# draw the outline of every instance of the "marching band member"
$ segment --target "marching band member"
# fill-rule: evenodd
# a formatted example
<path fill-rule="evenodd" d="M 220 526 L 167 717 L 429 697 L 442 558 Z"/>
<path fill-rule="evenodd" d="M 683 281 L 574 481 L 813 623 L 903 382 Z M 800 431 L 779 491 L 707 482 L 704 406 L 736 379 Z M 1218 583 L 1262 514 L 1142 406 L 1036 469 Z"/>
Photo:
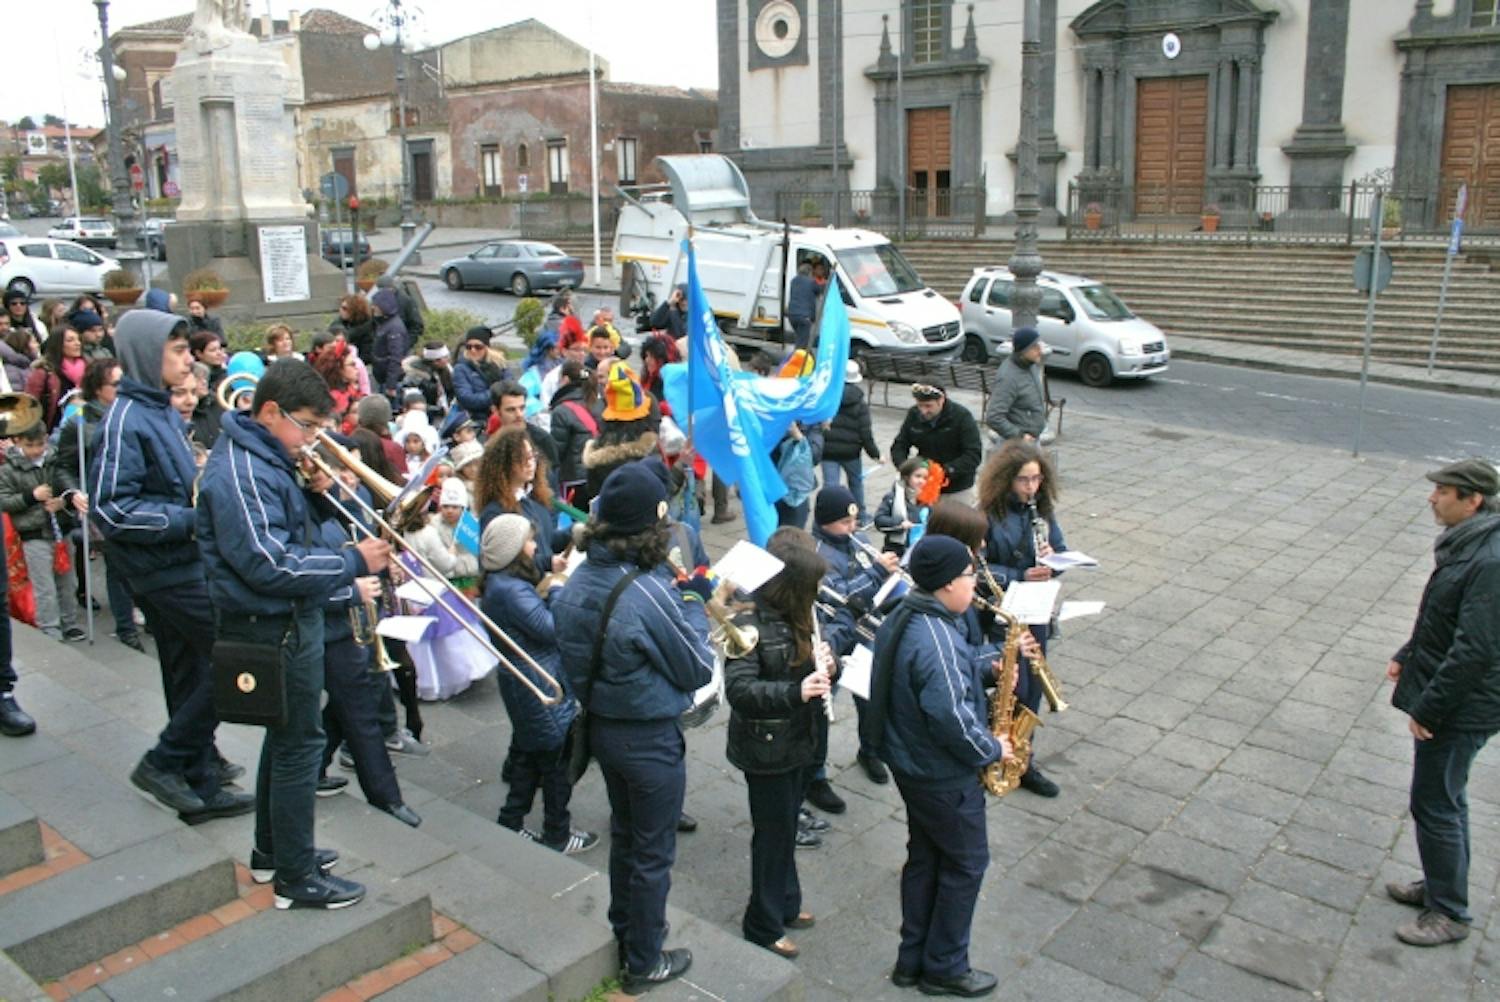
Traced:
<path fill-rule="evenodd" d="M 1049 458 L 1035 443 L 1012 439 L 990 457 L 980 474 L 979 505 L 990 521 L 985 547 L 986 560 L 999 586 L 1007 587 L 1014 581 L 1044 581 L 1054 577 L 1054 571 L 1040 562 L 1042 557 L 1068 549 L 1055 518 L 1056 478 Z M 1020 780 L 1022 787 L 1042 797 L 1056 797 L 1060 791 L 1057 783 L 1043 774 L 1035 763 L 1035 739 L 1031 747 L 1033 760 Z M 1017 694 L 1023 704 L 1036 713 L 1042 698 L 1041 686 L 1036 684 L 1028 659 L 1023 659 L 1018 672 Z M 1050 628 L 1046 624 L 1028 627 L 1045 655 Z"/>
<path fill-rule="evenodd" d="M 305 362 L 285 359 L 269 366 L 257 385 L 251 413 L 225 413 L 220 435 L 201 479 L 196 531 L 218 620 L 217 638 L 277 647 L 284 667 L 286 712 L 283 725 L 267 727 L 257 776 L 254 860 L 273 866 L 276 907 L 342 908 L 360 901 L 365 887 L 327 873 L 313 842 L 315 790 L 325 739 L 319 714 L 323 684 L 324 603 L 335 590 L 349 586 L 357 578 L 382 571 L 389 563 L 389 544 L 369 538 L 335 551 L 310 536 L 307 499 L 296 479 L 297 459 L 333 408 L 326 382 Z M 333 486 L 319 475 L 310 482 L 319 491 Z"/>
<path fill-rule="evenodd" d="M 692 963 L 687 949 L 663 950 L 666 928 L 665 909 L 685 788 L 685 742 L 678 717 L 691 706 L 694 692 L 712 680 L 714 657 L 708 645 L 708 623 L 704 603 L 712 596 L 712 583 L 700 573 L 673 586 L 654 570 L 664 560 L 670 543 L 664 519 L 668 500 L 660 478 L 639 463 L 628 463 L 608 475 L 596 499 L 594 516 L 581 534 L 589 558 L 574 572 L 553 605 L 563 665 L 588 714 L 589 746 L 603 773 L 611 807 L 610 902 L 609 919 L 620 947 L 622 988 L 630 995 L 681 976 Z"/>
<path fill-rule="evenodd" d="M 814 536 L 819 554 L 830 566 L 824 581 L 836 592 L 847 598 L 854 607 L 851 611 L 856 617 L 869 606 L 885 580 L 899 565 L 899 557 L 893 553 L 882 553 L 878 559 L 851 541 L 857 527 L 858 504 L 847 487 L 836 485 L 821 490 L 816 499 Z M 889 782 L 888 773 L 875 751 L 867 733 L 865 701 L 856 697 L 855 701 L 860 725 L 858 759 L 868 778 L 877 785 Z M 818 771 L 809 785 L 808 801 L 829 813 L 843 813 L 844 801 L 833 791 L 826 778 L 826 766 L 820 762 Z M 849 649 L 834 651 L 840 655 L 849 654 Z M 852 650 L 852 632 L 848 643 Z"/>
<path fill-rule="evenodd" d="M 871 737 L 891 769 L 907 812 L 908 856 L 901 876 L 902 936 L 891 981 L 899 987 L 917 986 L 924 994 L 975 997 L 994 991 L 996 976 L 970 967 L 968 951 L 974 908 L 989 859 L 984 796 L 979 771 L 1009 752 L 987 727 L 983 678 L 993 658 L 974 657 L 959 620 L 972 604 L 976 576 L 969 547 L 951 537 L 927 534 L 912 548 L 909 570 L 916 587 L 885 620 L 877 634 L 870 703 Z"/>
<path fill-rule="evenodd" d="M 770 537 L 767 551 L 784 562 L 783 568 L 754 593 L 754 606 L 739 622 L 758 630 L 759 642 L 747 656 L 728 661 L 725 668 L 725 694 L 731 710 L 727 741 L 727 760 L 745 773 L 753 831 L 751 843 L 751 896 L 741 924 L 746 939 L 790 960 L 801 952 L 785 930 L 812 928 L 814 916 L 803 910 L 795 857 L 800 805 L 815 760 L 824 708 L 835 668 L 832 649 L 826 643 L 816 644 L 813 619 L 820 581 L 828 568 L 803 530 L 784 526 Z"/>

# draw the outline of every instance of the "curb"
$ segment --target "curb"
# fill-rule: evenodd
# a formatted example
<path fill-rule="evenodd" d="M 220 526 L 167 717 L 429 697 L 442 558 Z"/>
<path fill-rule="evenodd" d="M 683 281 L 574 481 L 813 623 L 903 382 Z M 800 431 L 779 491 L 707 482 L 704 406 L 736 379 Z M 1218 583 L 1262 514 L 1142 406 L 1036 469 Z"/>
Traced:
<path fill-rule="evenodd" d="M 1198 350 L 1173 347 L 1172 359 L 1199 361 L 1301 375 L 1343 379 L 1357 381 L 1360 373 L 1317 365 L 1313 362 L 1303 363 L 1290 363 L 1268 360 L 1218 355 Z M 1372 372 L 1368 377 L 1370 382 L 1405 388 L 1479 397 L 1500 397 L 1500 388 L 1471 386 L 1422 377 L 1384 374 Z"/>

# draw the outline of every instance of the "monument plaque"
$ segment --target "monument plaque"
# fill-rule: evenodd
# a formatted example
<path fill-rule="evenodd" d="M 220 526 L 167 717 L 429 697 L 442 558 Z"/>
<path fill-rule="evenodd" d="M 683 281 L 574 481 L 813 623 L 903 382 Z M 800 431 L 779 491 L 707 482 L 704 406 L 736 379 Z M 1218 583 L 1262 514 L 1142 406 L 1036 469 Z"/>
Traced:
<path fill-rule="evenodd" d="M 264 302 L 271 303 L 307 300 L 310 294 L 308 262 L 305 231 L 302 226 L 260 226 L 258 230 Z"/>

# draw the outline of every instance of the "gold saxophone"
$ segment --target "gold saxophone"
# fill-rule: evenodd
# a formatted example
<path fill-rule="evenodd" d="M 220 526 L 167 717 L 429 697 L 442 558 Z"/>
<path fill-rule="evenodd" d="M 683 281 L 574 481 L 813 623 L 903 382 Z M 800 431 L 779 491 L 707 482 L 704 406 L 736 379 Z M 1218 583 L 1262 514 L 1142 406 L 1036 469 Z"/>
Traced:
<path fill-rule="evenodd" d="M 1030 659 L 1033 676 L 1039 684 L 1052 712 L 1060 712 L 1070 707 L 1063 698 L 1044 655 L 1039 650 L 1037 655 Z M 998 609 L 1004 590 L 999 586 L 981 552 L 978 557 L 978 569 L 991 593 L 993 601 L 988 601 L 976 594 L 975 603 L 984 609 L 992 611 L 1008 623 L 1007 643 L 1009 639 L 1011 617 Z"/>
<path fill-rule="evenodd" d="M 991 701 L 990 723 L 993 736 L 1010 745 L 1010 755 L 988 765 L 981 772 L 981 781 L 987 791 L 998 797 L 1002 797 L 1017 788 L 1030 760 L 1031 735 L 1040 724 L 1040 718 L 1017 699 L 1014 692 L 1018 669 L 1022 636 L 1027 628 L 1015 617 L 1003 611 L 996 605 L 976 596 L 975 602 L 1006 622 L 1006 636 L 997 681 Z"/>

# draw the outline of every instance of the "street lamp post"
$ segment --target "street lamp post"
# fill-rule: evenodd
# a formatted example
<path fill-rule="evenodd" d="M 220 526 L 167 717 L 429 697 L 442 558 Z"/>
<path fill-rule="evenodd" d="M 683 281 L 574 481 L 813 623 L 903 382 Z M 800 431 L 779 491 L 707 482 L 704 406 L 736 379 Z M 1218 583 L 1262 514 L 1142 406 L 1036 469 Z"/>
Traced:
<path fill-rule="evenodd" d="M 119 247 L 135 248 L 136 216 L 130 189 L 130 182 L 124 161 L 120 132 L 120 104 L 108 29 L 108 0 L 93 0 L 98 12 L 102 43 L 100 51 L 101 66 L 106 88 L 108 107 L 107 136 L 110 164 L 111 193 L 113 212 L 116 218 L 116 234 Z M 78 194 L 75 187 L 75 202 Z"/>
<path fill-rule="evenodd" d="M 363 42 L 366 49 L 372 52 L 377 51 L 382 45 L 393 48 L 395 53 L 398 112 L 398 126 L 401 162 L 400 225 L 403 247 L 411 243 L 416 227 L 413 217 L 413 196 L 410 172 L 410 154 L 408 146 L 406 40 L 405 29 L 410 25 L 410 15 L 403 6 L 402 0 L 388 0 L 388 4 L 381 18 L 384 24 L 380 34 L 371 33 L 365 36 Z M 420 256 L 414 253 L 409 260 L 414 263 L 420 262 Z"/>
<path fill-rule="evenodd" d="M 1013 328 L 1037 325 L 1042 292 L 1035 281 L 1043 266 L 1038 244 L 1036 220 L 1039 213 L 1038 154 L 1037 144 L 1039 109 L 1038 94 L 1040 51 L 1040 21 L 1039 0 L 1024 0 L 1021 75 L 1020 133 L 1017 145 L 1017 177 L 1013 209 L 1016 220 L 1014 252 L 1008 263 L 1015 281 L 1011 302 Z"/>

